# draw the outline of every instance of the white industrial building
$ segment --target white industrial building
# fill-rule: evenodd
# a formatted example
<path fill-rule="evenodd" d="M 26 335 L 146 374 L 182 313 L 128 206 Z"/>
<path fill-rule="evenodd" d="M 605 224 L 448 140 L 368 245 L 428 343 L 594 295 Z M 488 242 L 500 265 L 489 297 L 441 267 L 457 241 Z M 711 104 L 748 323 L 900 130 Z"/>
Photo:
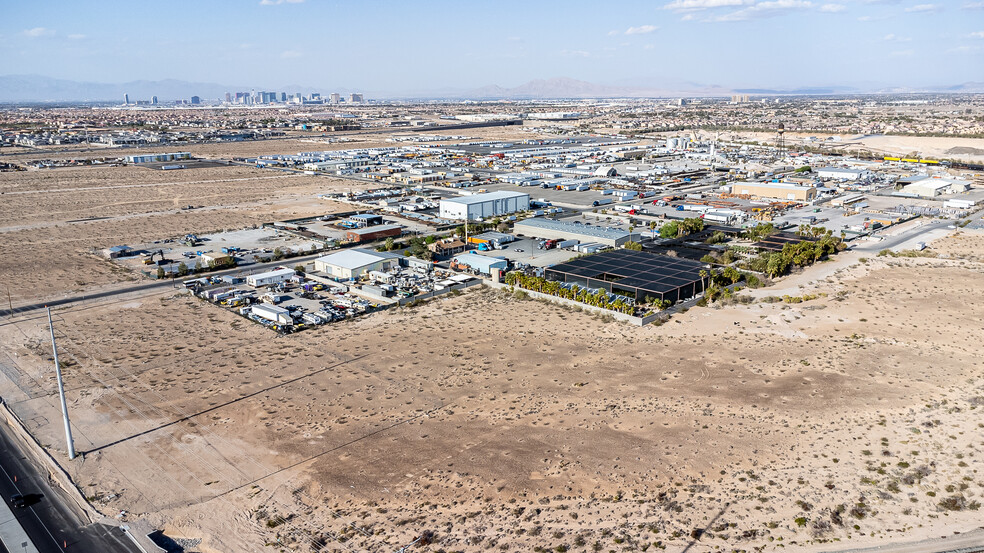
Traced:
<path fill-rule="evenodd" d="M 939 176 L 929 177 L 928 176 L 921 178 L 908 178 L 909 184 L 905 185 L 900 194 L 905 195 L 930 198 L 946 194 L 952 194 L 967 191 L 970 187 L 969 181 Z"/>
<path fill-rule="evenodd" d="M 371 271 L 388 271 L 399 267 L 400 256 L 392 253 L 371 251 L 367 249 L 355 248 L 344 250 L 315 259 L 315 270 L 339 280 L 355 279 Z"/>
<path fill-rule="evenodd" d="M 178 152 L 176 153 L 166 153 L 154 154 L 134 155 L 126 156 L 125 158 L 128 163 L 142 163 L 163 162 L 179 160 L 191 159 L 191 154 L 188 152 Z"/>
<path fill-rule="evenodd" d="M 817 176 L 822 179 L 837 180 L 857 180 L 872 175 L 869 171 L 863 169 L 859 169 L 832 167 L 824 167 L 816 170 Z"/>
<path fill-rule="evenodd" d="M 492 217 L 506 215 L 517 212 L 529 210 L 530 194 L 507 191 L 497 191 L 440 200 L 440 217 L 450 219 L 465 220 L 477 220 Z"/>
<path fill-rule="evenodd" d="M 293 269 L 287 268 L 279 268 L 272 271 L 246 276 L 246 283 L 251 286 L 258 287 L 280 283 L 291 279 L 296 273 Z"/>

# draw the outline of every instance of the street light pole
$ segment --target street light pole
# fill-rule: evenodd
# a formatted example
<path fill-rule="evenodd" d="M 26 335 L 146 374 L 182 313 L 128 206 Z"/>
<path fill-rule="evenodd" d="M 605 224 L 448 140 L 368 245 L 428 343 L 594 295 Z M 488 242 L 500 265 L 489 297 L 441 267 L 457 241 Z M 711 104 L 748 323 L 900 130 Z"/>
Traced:
<path fill-rule="evenodd" d="M 57 349 L 55 342 L 55 336 L 50 312 L 50 308 L 46 307 L 52 343 L 53 355 L 56 370 L 56 374 L 59 394 L 64 423 L 69 459 L 74 459 L 76 455 L 70 425 L 64 388 L 61 370 L 58 358 Z"/>

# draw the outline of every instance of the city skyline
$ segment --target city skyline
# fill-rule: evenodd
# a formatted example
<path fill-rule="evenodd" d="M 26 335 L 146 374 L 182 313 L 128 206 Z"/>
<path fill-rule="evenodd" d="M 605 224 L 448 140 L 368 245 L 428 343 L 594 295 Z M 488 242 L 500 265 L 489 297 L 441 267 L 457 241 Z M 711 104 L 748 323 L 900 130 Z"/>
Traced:
<path fill-rule="evenodd" d="M 514 2 L 459 4 L 444 2 L 405 4 L 390 2 L 362 5 L 296 0 L 252 0 L 248 2 L 173 3 L 149 16 L 123 3 L 102 3 L 92 6 L 58 2 L 42 5 L 8 3 L 0 30 L 0 74 L 36 74 L 75 81 L 117 83 L 133 81 L 173 79 L 261 87 L 359 90 L 378 95 L 408 95 L 477 89 L 490 86 L 515 87 L 532 80 L 564 77 L 605 86 L 673 90 L 828 87 L 841 86 L 861 90 L 950 86 L 976 79 L 970 68 L 984 64 L 984 23 L 984 2 L 964 1 L 927 3 L 923 0 L 847 0 L 823 2 L 800 0 L 673 0 L 656 3 L 622 2 L 602 10 L 589 3 L 542 2 L 527 6 Z"/>

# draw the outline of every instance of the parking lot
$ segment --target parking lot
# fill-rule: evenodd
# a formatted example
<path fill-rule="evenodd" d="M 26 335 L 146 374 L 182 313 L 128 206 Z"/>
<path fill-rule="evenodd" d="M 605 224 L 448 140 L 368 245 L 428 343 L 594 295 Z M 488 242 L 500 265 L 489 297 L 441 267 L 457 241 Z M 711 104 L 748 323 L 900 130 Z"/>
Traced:
<path fill-rule="evenodd" d="M 522 238 L 508 244 L 503 249 L 487 251 L 472 250 L 472 253 L 494 257 L 504 258 L 516 263 L 523 263 L 534 266 L 541 267 L 564 262 L 580 254 L 573 251 L 556 248 L 549 250 L 538 249 L 539 240 L 530 238 Z"/>

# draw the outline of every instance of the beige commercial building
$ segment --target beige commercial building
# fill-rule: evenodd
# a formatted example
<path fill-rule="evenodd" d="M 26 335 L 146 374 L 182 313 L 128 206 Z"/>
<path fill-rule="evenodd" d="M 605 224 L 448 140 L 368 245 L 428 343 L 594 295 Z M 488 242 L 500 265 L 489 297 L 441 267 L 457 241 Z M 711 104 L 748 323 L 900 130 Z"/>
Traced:
<path fill-rule="evenodd" d="M 815 187 L 811 186 L 804 186 L 791 183 L 740 182 L 731 185 L 731 193 L 735 195 L 746 195 L 752 197 L 804 202 L 813 201 L 817 196 L 817 191 Z"/>

